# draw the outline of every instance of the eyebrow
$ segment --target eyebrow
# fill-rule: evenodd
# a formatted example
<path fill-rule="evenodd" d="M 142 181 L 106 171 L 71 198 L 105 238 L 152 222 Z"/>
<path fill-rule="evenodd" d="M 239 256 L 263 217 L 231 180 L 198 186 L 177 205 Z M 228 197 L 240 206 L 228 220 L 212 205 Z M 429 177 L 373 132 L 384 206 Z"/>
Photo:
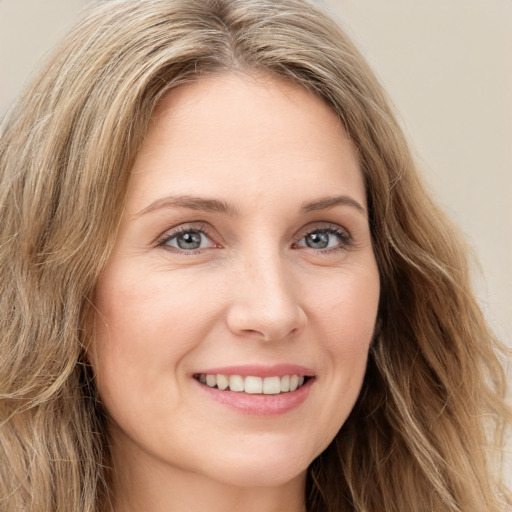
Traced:
<path fill-rule="evenodd" d="M 236 209 L 227 203 L 221 200 L 204 198 L 187 195 L 181 195 L 177 196 L 169 196 L 158 199 L 136 214 L 137 218 L 152 211 L 165 208 L 179 207 L 194 210 L 225 214 L 232 216 L 237 216 L 238 212 Z"/>
<path fill-rule="evenodd" d="M 303 204 L 300 211 L 304 214 L 316 211 L 328 210 L 337 206 L 344 205 L 350 206 L 354 208 L 361 213 L 366 216 L 366 211 L 364 207 L 358 202 L 354 199 L 349 196 L 343 195 L 337 196 L 327 197 L 317 200 Z"/>
<path fill-rule="evenodd" d="M 159 209 L 178 207 L 194 210 L 215 213 L 219 213 L 232 216 L 239 216 L 238 210 L 223 200 L 205 198 L 188 195 L 180 195 L 178 196 L 167 196 L 156 200 L 135 215 L 137 217 Z M 366 216 L 366 211 L 364 207 L 354 199 L 345 195 L 328 197 L 303 204 L 300 209 L 300 214 L 305 214 L 316 211 L 327 210 L 342 205 L 350 206 Z"/>

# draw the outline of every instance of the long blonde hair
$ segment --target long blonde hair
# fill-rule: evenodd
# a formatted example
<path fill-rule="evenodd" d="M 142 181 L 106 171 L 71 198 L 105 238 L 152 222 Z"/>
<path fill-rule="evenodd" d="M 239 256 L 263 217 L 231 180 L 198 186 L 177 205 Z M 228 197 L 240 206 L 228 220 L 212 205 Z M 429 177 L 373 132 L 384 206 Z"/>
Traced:
<path fill-rule="evenodd" d="M 109 509 L 109 453 L 103 412 L 83 353 L 93 334 L 88 319 L 94 287 L 114 242 L 133 163 L 156 104 L 165 92 L 182 83 L 229 70 L 264 70 L 302 85 L 332 106 L 357 147 L 367 189 L 372 236 L 382 284 L 379 318 L 363 388 L 353 412 L 327 450 L 310 464 L 306 499 L 308 512 L 433 512 L 495 512 L 512 503 L 495 470 L 506 427 L 511 423 L 511 411 L 505 403 L 505 377 L 497 356 L 497 345 L 471 293 L 466 247 L 452 225 L 429 198 L 417 174 L 408 146 L 382 89 L 360 54 L 336 24 L 307 0 L 114 0 L 98 2 L 62 43 L 3 123 L 0 144 L 0 510 L 96 512 Z"/>

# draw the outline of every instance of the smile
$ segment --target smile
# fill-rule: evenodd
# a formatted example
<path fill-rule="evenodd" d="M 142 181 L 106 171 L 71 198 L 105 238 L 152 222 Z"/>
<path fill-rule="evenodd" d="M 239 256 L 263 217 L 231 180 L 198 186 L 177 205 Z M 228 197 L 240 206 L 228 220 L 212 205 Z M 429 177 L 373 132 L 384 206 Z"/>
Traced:
<path fill-rule="evenodd" d="M 276 395 L 295 391 L 304 385 L 308 378 L 306 377 L 294 374 L 290 375 L 261 377 L 249 375 L 245 376 L 237 375 L 213 374 L 206 374 L 203 373 L 194 375 L 194 378 L 203 384 L 211 388 L 215 388 L 222 391 L 226 390 L 249 394 Z"/>

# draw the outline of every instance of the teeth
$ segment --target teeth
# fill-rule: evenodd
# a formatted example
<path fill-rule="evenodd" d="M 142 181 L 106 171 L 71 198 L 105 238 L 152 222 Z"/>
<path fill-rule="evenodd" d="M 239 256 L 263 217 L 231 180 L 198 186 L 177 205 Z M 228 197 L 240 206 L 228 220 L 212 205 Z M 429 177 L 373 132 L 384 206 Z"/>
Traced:
<path fill-rule="evenodd" d="M 245 377 L 245 386 L 244 392 L 251 394 L 261 394 L 263 391 L 263 379 L 260 377 L 250 376 Z"/>
<path fill-rule="evenodd" d="M 244 378 L 240 376 L 236 375 L 234 375 L 229 377 L 229 387 L 231 391 L 241 392 L 244 391 Z"/>
<path fill-rule="evenodd" d="M 228 388 L 229 384 L 229 380 L 227 376 L 219 374 L 219 375 L 216 376 L 217 383 L 217 387 L 221 390 L 224 390 Z"/>
<path fill-rule="evenodd" d="M 305 381 L 305 377 L 296 375 L 275 376 L 262 378 L 263 377 L 253 376 L 225 375 L 219 374 L 215 375 L 211 374 L 199 374 L 197 377 L 201 383 L 213 388 L 216 387 L 221 390 L 225 390 L 229 388 L 229 390 L 237 392 L 244 392 L 250 394 L 276 394 L 294 391 L 303 385 Z"/>
<path fill-rule="evenodd" d="M 275 376 L 277 377 L 268 377 L 263 380 L 263 394 L 277 394 L 281 392 L 281 381 L 280 377 Z"/>

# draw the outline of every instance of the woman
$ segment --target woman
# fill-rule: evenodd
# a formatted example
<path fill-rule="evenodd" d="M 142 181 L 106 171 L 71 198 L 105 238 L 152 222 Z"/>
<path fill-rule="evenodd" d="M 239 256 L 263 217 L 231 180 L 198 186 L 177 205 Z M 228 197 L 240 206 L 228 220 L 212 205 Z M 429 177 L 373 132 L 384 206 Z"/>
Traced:
<path fill-rule="evenodd" d="M 511 414 L 504 402 L 505 379 L 496 354 L 497 346 L 471 294 L 464 246 L 455 230 L 427 196 L 416 173 L 407 145 L 376 79 L 346 36 L 318 9 L 302 0 L 264 1 L 236 0 L 119 0 L 97 4 L 65 40 L 4 123 L 0 149 L 1 183 L 1 378 L 1 493 L 3 510 L 218 510 L 361 511 L 499 511 L 512 502 L 493 470 Z"/>

